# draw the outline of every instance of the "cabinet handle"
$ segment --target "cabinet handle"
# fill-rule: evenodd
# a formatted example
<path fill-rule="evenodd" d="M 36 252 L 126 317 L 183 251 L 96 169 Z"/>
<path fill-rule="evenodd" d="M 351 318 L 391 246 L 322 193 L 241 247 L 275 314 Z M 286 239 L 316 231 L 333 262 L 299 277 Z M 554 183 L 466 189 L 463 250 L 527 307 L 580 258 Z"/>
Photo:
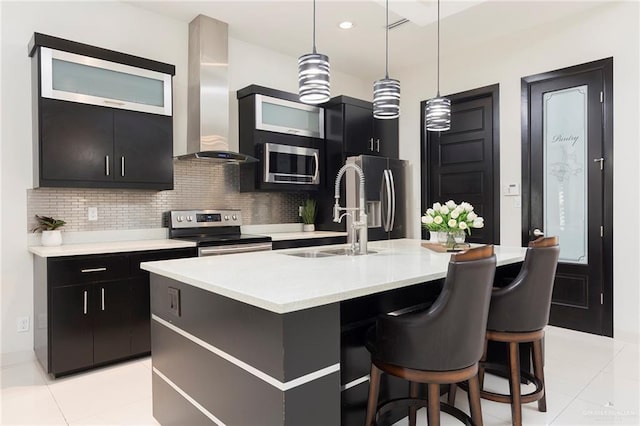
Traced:
<path fill-rule="evenodd" d="M 85 289 L 83 296 L 84 301 L 83 306 L 83 312 L 86 316 L 87 312 L 87 305 L 88 297 L 88 293 Z"/>
<path fill-rule="evenodd" d="M 287 129 L 287 133 L 289 133 L 296 134 L 300 132 L 300 130 L 294 129 Z"/>
<path fill-rule="evenodd" d="M 127 105 L 123 102 L 120 102 L 108 100 L 104 99 L 103 101 L 105 104 L 118 106 L 122 106 Z"/>
<path fill-rule="evenodd" d="M 374 149 L 374 138 L 372 137 L 369 142 L 370 142 L 370 151 L 373 151 Z"/>
<path fill-rule="evenodd" d="M 109 159 L 109 155 L 106 155 L 105 158 L 105 172 L 108 177 L 110 174 Z"/>
<path fill-rule="evenodd" d="M 125 158 L 123 155 L 121 158 L 121 176 L 125 177 Z"/>
<path fill-rule="evenodd" d="M 380 152 L 380 141 L 378 138 L 376 141 L 376 151 L 379 152 Z"/>
<path fill-rule="evenodd" d="M 81 272 L 83 273 L 100 272 L 105 271 L 108 269 L 105 267 L 98 267 L 100 268 L 96 268 L 82 269 Z"/>
<path fill-rule="evenodd" d="M 105 289 L 103 286 L 101 289 L 101 310 L 104 311 L 105 309 Z"/>

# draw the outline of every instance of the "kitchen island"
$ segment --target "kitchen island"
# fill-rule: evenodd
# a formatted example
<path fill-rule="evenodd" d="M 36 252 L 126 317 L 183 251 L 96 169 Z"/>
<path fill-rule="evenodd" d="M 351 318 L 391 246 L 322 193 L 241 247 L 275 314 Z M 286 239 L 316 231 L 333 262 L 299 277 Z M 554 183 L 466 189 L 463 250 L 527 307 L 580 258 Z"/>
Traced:
<path fill-rule="evenodd" d="M 364 332 L 378 314 L 429 303 L 436 297 L 446 273 L 450 255 L 422 248 L 420 240 L 403 239 L 369 243 L 369 250 L 376 252 L 365 256 L 328 255 L 327 250 L 338 248 L 333 246 L 143 263 L 141 267 L 151 272 L 153 399 L 154 417 L 162 424 L 309 425 L 358 424 L 362 411 L 362 399 L 366 398 L 368 357 L 363 347 Z M 498 267 L 523 261 L 524 248 L 496 247 Z"/>

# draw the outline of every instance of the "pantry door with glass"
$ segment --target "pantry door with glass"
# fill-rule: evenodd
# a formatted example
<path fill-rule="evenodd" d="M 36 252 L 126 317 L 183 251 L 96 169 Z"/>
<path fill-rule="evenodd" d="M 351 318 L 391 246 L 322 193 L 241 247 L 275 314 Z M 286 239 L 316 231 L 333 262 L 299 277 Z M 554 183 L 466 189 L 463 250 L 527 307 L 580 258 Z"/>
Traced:
<path fill-rule="evenodd" d="M 523 79 L 523 162 L 523 245 L 542 235 L 559 237 L 560 255 L 553 292 L 550 324 L 591 333 L 612 336 L 613 300 L 612 275 L 612 179 L 611 82 L 612 60 L 604 60 Z"/>

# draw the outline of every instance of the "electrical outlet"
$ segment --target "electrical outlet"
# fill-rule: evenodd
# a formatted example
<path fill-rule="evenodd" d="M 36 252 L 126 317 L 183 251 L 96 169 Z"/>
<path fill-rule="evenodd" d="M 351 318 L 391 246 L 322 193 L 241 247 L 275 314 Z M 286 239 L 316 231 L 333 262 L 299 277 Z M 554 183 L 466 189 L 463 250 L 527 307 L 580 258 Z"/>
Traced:
<path fill-rule="evenodd" d="M 20 333 L 29 331 L 30 320 L 29 316 L 25 316 L 23 317 L 18 317 L 17 320 L 17 332 L 21 332 Z"/>
<path fill-rule="evenodd" d="M 97 221 L 98 219 L 98 211 L 97 207 L 88 207 L 88 220 L 91 221 Z"/>

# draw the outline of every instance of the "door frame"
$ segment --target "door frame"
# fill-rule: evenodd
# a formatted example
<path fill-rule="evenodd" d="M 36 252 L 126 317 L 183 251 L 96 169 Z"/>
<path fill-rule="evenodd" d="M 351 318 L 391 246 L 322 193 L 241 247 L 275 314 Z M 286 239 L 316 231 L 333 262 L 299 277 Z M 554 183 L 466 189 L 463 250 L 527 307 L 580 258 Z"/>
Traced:
<path fill-rule="evenodd" d="M 531 86 L 537 82 L 570 76 L 590 71 L 600 71 L 603 76 L 603 90 L 602 115 L 603 128 L 602 137 L 602 150 L 605 160 L 603 166 L 603 222 L 604 232 L 601 240 L 603 257 L 602 262 L 603 283 L 602 292 L 602 334 L 613 338 L 613 160 L 613 57 L 586 63 L 521 78 L 521 135 L 522 145 L 521 149 L 522 203 L 521 239 L 524 247 L 528 244 L 531 225 L 530 195 L 531 191 L 531 130 L 530 121 L 531 117 L 530 104 Z"/>
<path fill-rule="evenodd" d="M 492 125 L 493 141 L 492 145 L 494 170 L 493 182 L 494 198 L 493 200 L 494 220 L 499 226 L 494 226 L 493 241 L 498 245 L 500 241 L 500 206 L 501 202 L 500 181 L 500 143 L 499 84 L 495 84 L 444 96 L 451 100 L 452 104 L 456 101 L 469 101 L 480 98 L 491 96 L 492 100 Z M 421 185 L 421 215 L 429 208 L 426 201 L 432 197 L 429 181 L 429 174 L 426 169 L 430 162 L 429 150 L 427 147 L 430 145 L 433 132 L 428 132 L 422 118 L 421 121 L 420 159 Z M 425 117 L 426 100 L 420 102 L 420 117 Z M 424 227 L 422 230 L 422 238 L 426 238 Z"/>

